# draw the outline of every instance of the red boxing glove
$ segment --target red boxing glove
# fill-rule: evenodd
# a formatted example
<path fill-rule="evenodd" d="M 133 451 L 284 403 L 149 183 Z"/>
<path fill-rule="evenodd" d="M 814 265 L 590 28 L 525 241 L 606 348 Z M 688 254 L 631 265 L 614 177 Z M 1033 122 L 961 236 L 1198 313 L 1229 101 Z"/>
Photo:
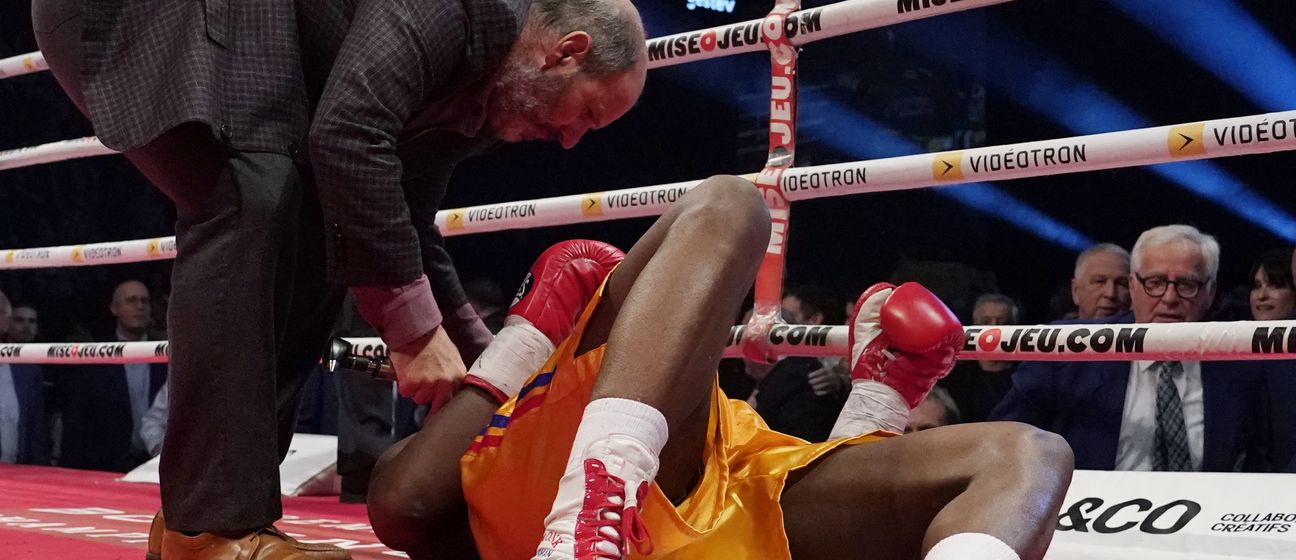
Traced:
<path fill-rule="evenodd" d="M 570 240 L 553 245 L 542 254 L 525 277 L 509 310 L 504 327 L 468 371 L 464 384 L 484 389 L 501 403 L 516 395 L 528 378 L 542 367 L 559 344 L 571 334 L 579 316 L 612 269 L 624 258 L 624 253 L 612 245 L 592 240 Z"/>
<path fill-rule="evenodd" d="M 852 378 L 875 380 L 893 388 L 902 396 L 911 409 L 921 403 L 936 382 L 949 373 L 964 342 L 964 332 L 958 319 L 935 295 L 917 283 L 909 282 L 897 287 L 887 283 L 876 284 L 863 293 L 857 303 L 850 327 Z"/>
<path fill-rule="evenodd" d="M 533 325 L 556 346 L 571 333 L 580 314 L 613 268 L 624 259 L 625 254 L 615 246 L 599 241 L 578 239 L 557 243 L 540 255 L 524 279 L 509 309 L 508 316 L 518 316 Z"/>

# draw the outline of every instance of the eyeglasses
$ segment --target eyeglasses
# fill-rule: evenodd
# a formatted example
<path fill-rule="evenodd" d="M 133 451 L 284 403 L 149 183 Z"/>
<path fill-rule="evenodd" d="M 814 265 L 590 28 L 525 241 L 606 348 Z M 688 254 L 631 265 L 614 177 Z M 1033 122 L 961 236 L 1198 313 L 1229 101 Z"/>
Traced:
<path fill-rule="evenodd" d="M 1156 276 L 1145 278 L 1135 272 L 1135 277 L 1149 296 L 1154 297 L 1161 297 L 1166 293 L 1170 285 L 1174 285 L 1177 295 L 1182 298 L 1189 299 L 1196 297 L 1209 281 L 1203 281 L 1188 279 L 1170 280 L 1162 276 Z"/>

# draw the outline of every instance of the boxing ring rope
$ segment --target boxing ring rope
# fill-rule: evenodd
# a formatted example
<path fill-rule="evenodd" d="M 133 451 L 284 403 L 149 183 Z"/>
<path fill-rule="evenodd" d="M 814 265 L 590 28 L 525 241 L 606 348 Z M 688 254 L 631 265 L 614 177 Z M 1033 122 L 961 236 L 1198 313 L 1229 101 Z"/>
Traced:
<path fill-rule="evenodd" d="M 986 326 L 965 326 L 965 346 L 959 360 L 1039 361 L 1230 360 L 1296 360 L 1296 320 L 1180 323 Z M 0 363 L 91 364 L 164 363 L 169 357 L 168 341 L 137 342 L 0 344 Z M 776 324 L 763 336 L 769 348 L 778 356 L 845 357 L 849 352 L 849 328 L 841 326 Z M 386 356 L 387 350 L 380 338 L 345 338 L 353 347 L 353 354 L 368 357 Z M 746 326 L 733 326 L 724 353 L 727 358 L 743 358 L 741 346 Z"/>
<path fill-rule="evenodd" d="M 33 52 L 6 58 L 0 60 L 0 80 L 21 75 L 33 73 L 48 70 L 48 66 L 42 53 L 38 52 Z"/>
<path fill-rule="evenodd" d="M 79 158 L 115 154 L 120 153 L 107 147 L 94 137 L 66 140 L 10 150 L 0 151 L 0 170 L 12 169 Z"/>
<path fill-rule="evenodd" d="M 778 188 L 789 201 L 949 185 L 970 182 L 1034 177 L 1191 160 L 1296 150 L 1296 111 L 1279 112 L 1098 134 L 953 151 L 787 169 Z M 444 237 L 507 230 L 655 216 L 702 181 L 695 180 L 634 188 L 440 210 L 435 220 Z M 127 263 L 175 258 L 174 237 L 24 249 L 0 249 L 0 270 Z"/>

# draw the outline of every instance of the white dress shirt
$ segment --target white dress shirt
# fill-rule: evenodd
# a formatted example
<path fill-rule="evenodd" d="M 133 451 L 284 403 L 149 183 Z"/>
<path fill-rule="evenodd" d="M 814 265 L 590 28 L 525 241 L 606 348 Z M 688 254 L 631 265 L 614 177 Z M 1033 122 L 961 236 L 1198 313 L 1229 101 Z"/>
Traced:
<path fill-rule="evenodd" d="M 1152 367 L 1155 361 L 1134 361 L 1131 365 L 1120 430 L 1116 458 L 1116 470 L 1133 471 L 1152 471 L 1155 451 L 1156 417 L 1156 402 L 1158 374 Z M 1193 470 L 1201 470 L 1204 444 L 1204 404 L 1200 361 L 1182 361 L 1182 372 L 1173 378 L 1181 400 Z"/>
<path fill-rule="evenodd" d="M 15 386 L 10 365 L 6 363 L 0 363 L 0 463 L 17 463 L 21 435 L 20 426 L 21 418 L 20 405 Z"/>

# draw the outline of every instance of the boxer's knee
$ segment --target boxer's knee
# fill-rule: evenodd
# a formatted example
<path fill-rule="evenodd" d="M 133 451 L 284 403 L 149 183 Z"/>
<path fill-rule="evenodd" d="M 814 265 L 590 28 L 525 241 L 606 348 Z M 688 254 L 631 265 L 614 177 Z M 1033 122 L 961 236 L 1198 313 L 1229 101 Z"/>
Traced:
<path fill-rule="evenodd" d="M 680 218 L 682 223 L 697 227 L 706 232 L 707 242 L 745 254 L 753 253 L 757 256 L 766 249 L 770 235 L 769 211 L 758 190 L 752 183 L 740 177 L 718 174 L 707 179 L 691 191 L 681 202 L 684 206 Z"/>
<path fill-rule="evenodd" d="M 367 500 L 370 523 L 378 539 L 392 549 L 404 551 L 422 548 L 427 534 L 426 527 L 435 526 L 436 520 L 425 506 L 415 497 L 413 488 L 404 488 L 399 484 L 385 484 L 371 488 Z"/>
<path fill-rule="evenodd" d="M 1058 474 L 1067 475 L 1062 479 L 1064 486 L 1074 468 L 1074 456 L 1069 444 L 1059 435 L 1025 424 L 1013 422 L 998 422 L 985 425 L 994 431 L 981 441 L 980 448 L 975 451 L 976 456 L 983 458 L 983 469 L 991 474 L 1009 472 L 1022 473 L 1022 476 L 1039 479 L 1056 479 Z"/>

